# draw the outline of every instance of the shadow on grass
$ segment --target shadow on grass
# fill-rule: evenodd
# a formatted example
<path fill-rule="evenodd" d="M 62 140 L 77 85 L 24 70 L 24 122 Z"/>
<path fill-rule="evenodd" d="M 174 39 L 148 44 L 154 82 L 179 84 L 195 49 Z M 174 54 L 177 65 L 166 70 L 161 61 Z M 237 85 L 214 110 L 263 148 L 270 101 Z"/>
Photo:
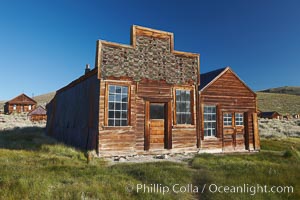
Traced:
<path fill-rule="evenodd" d="M 0 131 L 0 148 L 6 149 L 21 150 L 21 149 L 26 150 L 38 150 L 43 146 L 41 145 L 46 145 L 57 144 L 56 140 L 50 137 L 45 135 L 45 128 L 37 127 L 27 127 L 23 128 L 15 127 L 17 128 L 6 130 L 4 130 Z"/>

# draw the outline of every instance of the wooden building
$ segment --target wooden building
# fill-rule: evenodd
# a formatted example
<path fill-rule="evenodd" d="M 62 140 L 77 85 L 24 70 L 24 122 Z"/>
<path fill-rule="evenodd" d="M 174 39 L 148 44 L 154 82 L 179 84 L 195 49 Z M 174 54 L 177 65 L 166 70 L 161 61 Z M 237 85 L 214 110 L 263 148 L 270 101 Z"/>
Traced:
<path fill-rule="evenodd" d="M 63 88 L 57 91 L 55 96 L 47 106 L 47 133 L 66 143 L 85 149 L 96 149 L 100 156 L 105 156 L 139 154 L 151 154 L 177 152 L 197 151 L 208 144 L 205 137 L 201 139 L 201 103 L 199 98 L 200 72 L 199 54 L 178 51 L 174 50 L 174 42 L 173 33 L 156 30 L 133 25 L 131 33 L 131 45 L 126 45 L 99 40 L 97 42 L 96 61 L 95 68 L 91 70 L 86 69 L 86 74 Z M 252 132 L 247 129 L 244 133 L 251 134 L 243 148 L 253 149 L 253 126 L 251 120 L 256 110 L 256 100 L 254 95 L 251 104 L 239 112 L 248 113 L 249 126 Z M 243 93 L 236 98 L 241 101 L 247 93 Z M 250 90 L 247 94 L 253 95 Z"/>
<path fill-rule="evenodd" d="M 31 121 L 45 121 L 47 118 L 47 113 L 45 109 L 41 106 L 39 106 L 33 110 L 32 111 L 28 113 L 28 116 Z"/>
<path fill-rule="evenodd" d="M 32 110 L 36 108 L 37 102 L 31 98 L 24 94 L 20 94 L 20 95 L 14 98 L 9 101 L 6 102 L 4 106 L 4 113 L 8 114 L 12 113 L 16 113 L 29 112 Z"/>
<path fill-rule="evenodd" d="M 200 129 L 200 136 L 199 141 L 201 150 L 227 151 L 238 150 L 246 150 L 260 149 L 257 122 L 257 115 L 256 94 L 234 73 L 230 67 L 226 67 L 217 70 L 202 74 L 200 78 L 201 82 L 199 88 L 199 95 L 200 113 L 199 117 Z"/>
<path fill-rule="evenodd" d="M 283 117 L 283 116 L 279 114 L 279 113 L 275 111 L 270 111 L 272 112 L 260 112 L 259 115 L 260 118 L 273 119 L 282 119 Z"/>

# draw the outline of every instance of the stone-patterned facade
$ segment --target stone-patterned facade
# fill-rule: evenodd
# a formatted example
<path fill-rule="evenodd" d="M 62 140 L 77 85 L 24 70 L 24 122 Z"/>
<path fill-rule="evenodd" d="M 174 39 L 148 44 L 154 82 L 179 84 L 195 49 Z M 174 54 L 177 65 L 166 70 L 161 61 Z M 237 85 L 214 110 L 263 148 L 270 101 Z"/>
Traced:
<path fill-rule="evenodd" d="M 136 43 L 135 47 L 122 45 L 111 45 L 104 41 L 101 46 L 101 78 L 106 79 L 106 77 L 130 77 L 135 81 L 139 81 L 143 79 L 156 80 L 164 80 L 170 84 L 177 84 L 192 83 L 197 84 L 197 82 L 199 71 L 198 67 L 199 65 L 198 56 L 193 56 L 191 57 L 183 55 L 176 55 L 173 51 L 171 43 L 173 39 L 172 37 L 166 38 L 162 38 L 140 35 L 136 35 Z"/>

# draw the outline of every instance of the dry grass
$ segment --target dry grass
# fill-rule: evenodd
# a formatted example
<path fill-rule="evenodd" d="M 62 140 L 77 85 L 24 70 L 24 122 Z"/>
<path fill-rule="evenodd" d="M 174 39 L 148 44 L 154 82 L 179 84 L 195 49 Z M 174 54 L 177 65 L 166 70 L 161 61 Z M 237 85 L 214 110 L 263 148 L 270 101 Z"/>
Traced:
<path fill-rule="evenodd" d="M 300 119 L 287 120 L 267 119 L 260 119 L 259 122 L 259 133 L 262 138 L 279 138 L 296 137 L 300 137 Z"/>

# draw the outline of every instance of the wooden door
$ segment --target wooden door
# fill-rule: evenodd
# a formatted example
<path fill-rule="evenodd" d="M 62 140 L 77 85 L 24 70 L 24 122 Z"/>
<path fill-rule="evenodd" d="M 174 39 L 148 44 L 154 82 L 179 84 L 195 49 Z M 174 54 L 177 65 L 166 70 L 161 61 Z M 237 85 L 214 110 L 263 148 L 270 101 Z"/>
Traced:
<path fill-rule="evenodd" d="M 223 112 L 223 138 L 224 150 L 244 150 L 245 148 L 245 138 L 244 117 L 244 113 L 242 112 L 225 112 L 227 111 Z"/>
<path fill-rule="evenodd" d="M 234 126 L 235 134 L 234 132 L 235 139 L 234 144 L 234 148 L 238 150 L 244 150 L 246 149 L 245 142 L 245 121 L 244 116 L 246 115 L 242 112 L 235 112 L 234 115 Z"/>
<path fill-rule="evenodd" d="M 150 107 L 149 109 L 150 113 L 149 120 L 149 124 L 150 142 L 150 149 L 164 149 L 165 143 L 165 103 L 150 103 Z"/>

